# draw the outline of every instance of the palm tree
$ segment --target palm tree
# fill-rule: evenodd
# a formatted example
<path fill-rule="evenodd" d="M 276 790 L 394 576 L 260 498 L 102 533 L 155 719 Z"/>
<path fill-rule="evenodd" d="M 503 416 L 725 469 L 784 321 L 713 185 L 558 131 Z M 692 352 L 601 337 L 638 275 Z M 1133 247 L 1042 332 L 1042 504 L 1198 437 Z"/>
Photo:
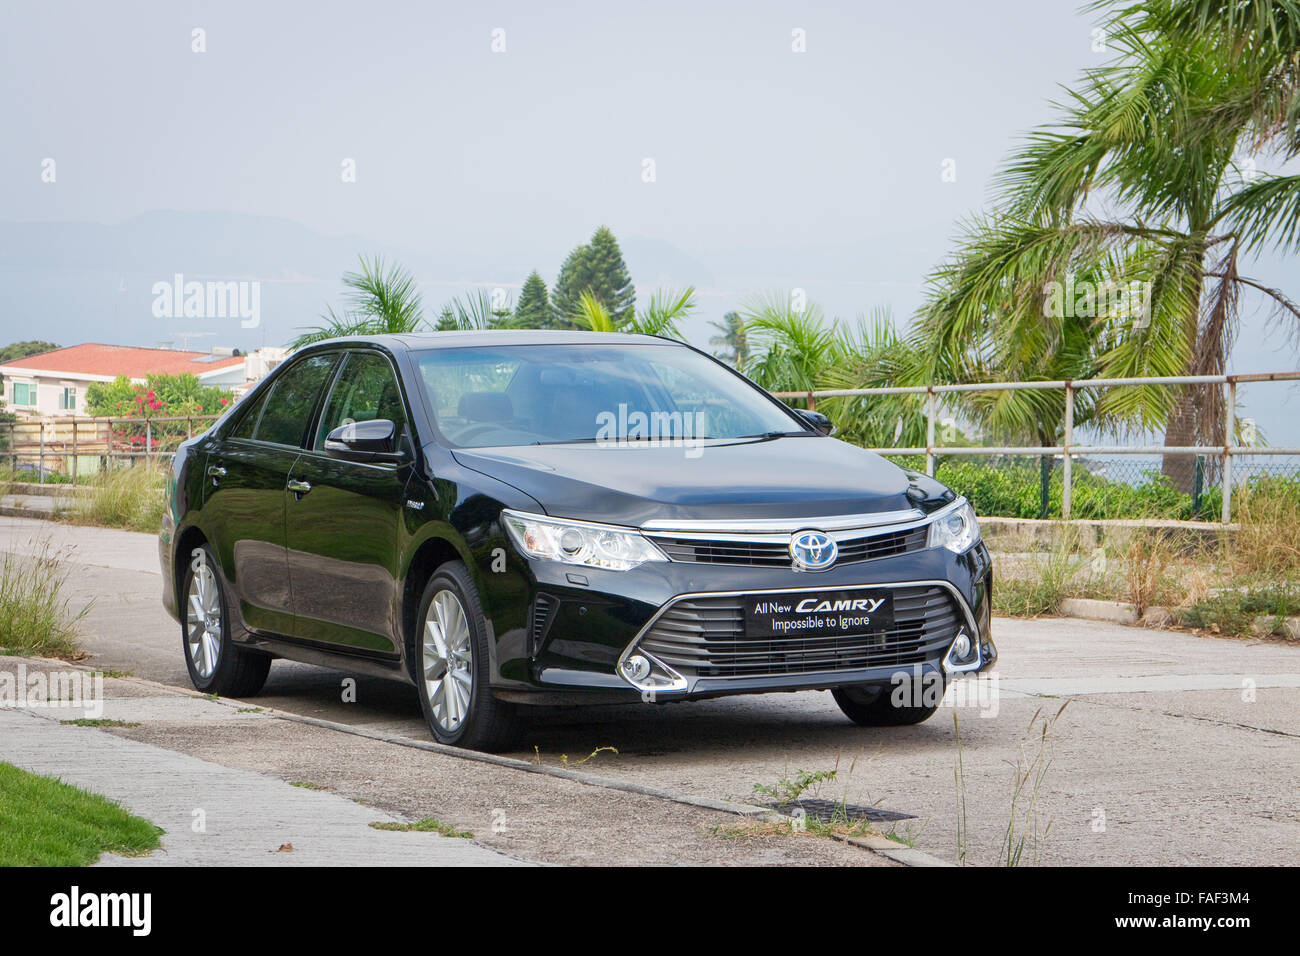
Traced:
<path fill-rule="evenodd" d="M 572 318 L 579 326 L 593 331 L 638 333 L 680 339 L 681 335 L 678 324 L 692 313 L 695 307 L 693 286 L 681 291 L 656 290 L 645 307 L 637 311 L 625 322 L 618 322 L 601 300 L 590 290 L 585 290 L 579 295 L 577 306 Z"/>
<path fill-rule="evenodd" d="M 344 273 L 343 280 L 346 289 L 344 296 L 347 307 L 341 315 L 330 305 L 323 316 L 323 324 L 303 332 L 292 343 L 291 347 L 296 349 L 315 342 L 342 336 L 414 332 L 424 327 L 421 296 L 413 277 L 399 265 L 386 266 L 381 256 L 368 261 L 363 255 L 360 259 L 360 271 Z"/>
<path fill-rule="evenodd" d="M 1222 373 L 1237 326 L 1240 295 L 1248 288 L 1266 295 L 1278 314 L 1300 319 L 1300 308 L 1284 294 L 1240 273 L 1241 259 L 1270 241 L 1287 250 L 1300 246 L 1300 176 L 1253 176 L 1239 158 L 1263 151 L 1289 159 L 1300 153 L 1297 55 L 1300 51 L 1300 7 L 1290 0 L 1248 2 L 1144 0 L 1109 17 L 1106 33 L 1120 54 L 1111 65 L 1088 73 L 1052 126 L 1039 128 L 1000 175 L 1001 199 L 992 214 L 968 222 L 956 255 L 936 271 L 914 342 L 927 356 L 927 371 L 939 380 L 961 380 L 991 369 L 1023 379 L 1069 377 L 1075 369 L 1108 377 Z M 1142 429 L 1165 427 L 1167 445 L 1223 444 L 1222 391 L 1215 386 L 1183 390 L 1115 389 L 1097 397 L 1096 422 Z M 1148 291 L 1139 310 L 1126 301 L 1083 318 L 1050 315 L 1050 295 L 1078 275 L 1095 275 L 1103 286 L 1126 287 L 1133 281 Z M 1024 394 L 1007 402 L 1006 422 L 1029 422 Z M 1166 469 L 1177 479 L 1190 479 L 1190 462 L 1166 459 Z"/>
<path fill-rule="evenodd" d="M 435 331 L 459 331 L 498 328 L 508 326 L 512 310 L 494 308 L 490 294 L 485 289 L 479 289 L 474 292 L 450 299 L 442 308 L 435 326 Z"/>
<path fill-rule="evenodd" d="M 798 309 L 789 295 L 770 294 L 751 297 L 741 305 L 745 332 L 755 341 L 758 350 L 740 370 L 771 392 L 792 392 L 924 384 L 923 360 L 896 331 L 888 311 L 879 309 L 851 324 L 835 319 L 828 321 L 815 303 Z M 915 447 L 925 444 L 926 428 L 923 398 L 911 395 L 825 398 L 816 406 L 834 420 L 843 439 L 869 447 Z"/>
<path fill-rule="evenodd" d="M 738 312 L 730 311 L 725 313 L 721 322 L 714 321 L 709 324 L 721 333 L 709 338 L 709 345 L 717 347 L 722 347 L 722 351 L 716 351 L 714 356 L 737 368 L 743 367 L 749 358 L 749 346 L 746 335 L 745 323 Z"/>

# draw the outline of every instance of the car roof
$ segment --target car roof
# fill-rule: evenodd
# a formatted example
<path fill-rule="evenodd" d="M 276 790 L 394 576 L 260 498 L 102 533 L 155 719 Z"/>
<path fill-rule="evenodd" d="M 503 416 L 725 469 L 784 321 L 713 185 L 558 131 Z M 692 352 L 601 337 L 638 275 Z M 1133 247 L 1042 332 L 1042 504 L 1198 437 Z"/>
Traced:
<path fill-rule="evenodd" d="M 635 344 L 669 346 L 683 344 L 672 340 L 652 335 L 585 331 L 581 330 L 493 329 L 489 330 L 443 331 L 341 337 L 313 344 L 317 346 L 332 344 L 375 344 L 394 350 L 423 350 L 427 349 L 492 345 L 497 346 L 603 344 Z"/>

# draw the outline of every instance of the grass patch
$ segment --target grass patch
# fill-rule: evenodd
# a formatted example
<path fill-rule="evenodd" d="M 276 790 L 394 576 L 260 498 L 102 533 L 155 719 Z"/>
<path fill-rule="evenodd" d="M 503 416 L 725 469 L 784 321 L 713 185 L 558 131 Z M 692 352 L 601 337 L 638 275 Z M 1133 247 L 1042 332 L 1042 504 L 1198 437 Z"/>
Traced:
<path fill-rule="evenodd" d="M 324 785 L 317 784 L 312 782 L 304 781 L 292 781 L 289 786 L 315 791 L 323 791 L 327 789 Z"/>
<path fill-rule="evenodd" d="M 1178 621 L 1186 626 L 1230 634 L 1247 634 L 1253 632 L 1256 618 L 1266 617 L 1269 633 L 1281 633 L 1285 617 L 1300 615 L 1300 584 L 1286 583 L 1252 589 L 1225 590 L 1177 613 Z"/>
<path fill-rule="evenodd" d="M 1015 575 L 1001 573 L 993 590 L 995 613 L 1013 616 L 1033 616 L 1058 613 L 1063 600 L 1073 595 L 1078 576 L 1085 569 L 1086 559 L 1078 553 L 1078 531 L 1072 526 L 1063 524 L 1058 528 L 1048 551 L 1028 555 L 1024 564 Z"/>
<path fill-rule="evenodd" d="M 368 825 L 372 828 L 378 830 L 404 832 L 430 832 L 437 833 L 445 837 L 473 839 L 473 833 L 469 831 L 458 830 L 453 825 L 440 822 L 432 818 L 424 818 L 414 823 L 384 822 L 373 822 Z"/>
<path fill-rule="evenodd" d="M 112 469 L 95 477 L 85 486 L 92 489 L 93 493 L 75 498 L 70 508 L 60 514 L 61 518 L 72 523 L 85 524 L 151 533 L 156 533 L 161 526 L 163 511 L 166 505 L 165 491 L 169 470 L 156 464 L 140 463 L 128 467 Z"/>
<path fill-rule="evenodd" d="M 162 830 L 148 821 L 131 815 L 116 803 L 53 779 L 34 775 L 0 761 L 0 866 L 82 866 L 95 862 L 105 851 L 128 856 L 142 855 L 157 848 Z"/>
<path fill-rule="evenodd" d="M 75 626 L 88 608 L 74 614 L 62 592 L 72 570 L 62 554 L 53 552 L 46 541 L 34 555 L 3 554 L 0 558 L 0 649 L 15 653 L 64 658 L 74 658 L 78 652 Z"/>
<path fill-rule="evenodd" d="M 1238 530 L 1207 534 L 1186 529 L 1150 527 L 1105 529 L 1100 540 L 1086 537 L 1076 525 L 1057 524 L 1045 550 L 1037 550 L 1034 541 L 995 541 L 997 567 L 994 612 L 1017 617 L 1059 613 L 1062 600 L 1074 597 L 1124 601 L 1133 605 L 1139 614 L 1153 607 L 1169 608 L 1175 624 L 1227 634 L 1246 634 L 1257 630 L 1259 617 L 1272 617 L 1271 631 L 1281 633 L 1283 618 L 1300 614 L 1300 543 L 1294 531 L 1300 524 L 1300 482 L 1294 479 L 1262 477 L 1242 486 L 1234 499 Z"/>
<path fill-rule="evenodd" d="M 851 820 L 837 817 L 828 822 L 809 816 L 801 821 L 788 820 L 751 821 L 740 824 L 720 824 L 712 828 L 713 835 L 726 840 L 753 838 L 767 839 L 781 837 L 811 836 L 842 839 L 850 837 L 861 837 L 875 834 L 868 820 L 859 818 Z"/>
<path fill-rule="evenodd" d="M 141 726 L 138 722 L 128 722 L 114 719 L 96 718 L 79 718 L 60 721 L 63 725 L 100 728 L 111 727 L 121 727 L 132 728 Z"/>
<path fill-rule="evenodd" d="M 837 777 L 838 769 L 813 771 L 797 770 L 794 780 L 783 778 L 774 785 L 755 783 L 753 787 L 754 792 L 772 798 L 779 803 L 796 803 L 810 787 L 815 792 L 823 782 L 833 780 Z"/>

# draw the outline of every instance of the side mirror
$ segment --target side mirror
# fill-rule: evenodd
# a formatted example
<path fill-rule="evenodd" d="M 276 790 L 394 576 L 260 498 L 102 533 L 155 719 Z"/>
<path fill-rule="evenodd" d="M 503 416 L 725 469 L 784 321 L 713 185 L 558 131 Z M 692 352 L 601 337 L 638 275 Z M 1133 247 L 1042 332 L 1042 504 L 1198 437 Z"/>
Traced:
<path fill-rule="evenodd" d="M 324 449 L 330 456 L 344 460 L 362 462 L 398 462 L 403 456 L 397 451 L 396 428 L 392 421 L 384 419 L 376 419 L 366 421 L 345 423 L 330 431 L 325 440 Z"/>
<path fill-rule="evenodd" d="M 833 435 L 837 429 L 829 417 L 822 413 L 811 410 L 797 410 L 798 415 L 806 421 L 808 425 L 821 434 L 827 436 Z"/>

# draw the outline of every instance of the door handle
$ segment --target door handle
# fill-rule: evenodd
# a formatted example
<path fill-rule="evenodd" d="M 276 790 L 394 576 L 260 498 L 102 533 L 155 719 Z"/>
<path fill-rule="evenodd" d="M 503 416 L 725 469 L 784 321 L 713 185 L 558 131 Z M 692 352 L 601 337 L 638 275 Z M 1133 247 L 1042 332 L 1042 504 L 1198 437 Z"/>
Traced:
<path fill-rule="evenodd" d="M 287 484 L 288 490 L 292 491 L 299 495 L 309 492 L 313 487 L 310 483 L 303 481 L 290 479 Z"/>

